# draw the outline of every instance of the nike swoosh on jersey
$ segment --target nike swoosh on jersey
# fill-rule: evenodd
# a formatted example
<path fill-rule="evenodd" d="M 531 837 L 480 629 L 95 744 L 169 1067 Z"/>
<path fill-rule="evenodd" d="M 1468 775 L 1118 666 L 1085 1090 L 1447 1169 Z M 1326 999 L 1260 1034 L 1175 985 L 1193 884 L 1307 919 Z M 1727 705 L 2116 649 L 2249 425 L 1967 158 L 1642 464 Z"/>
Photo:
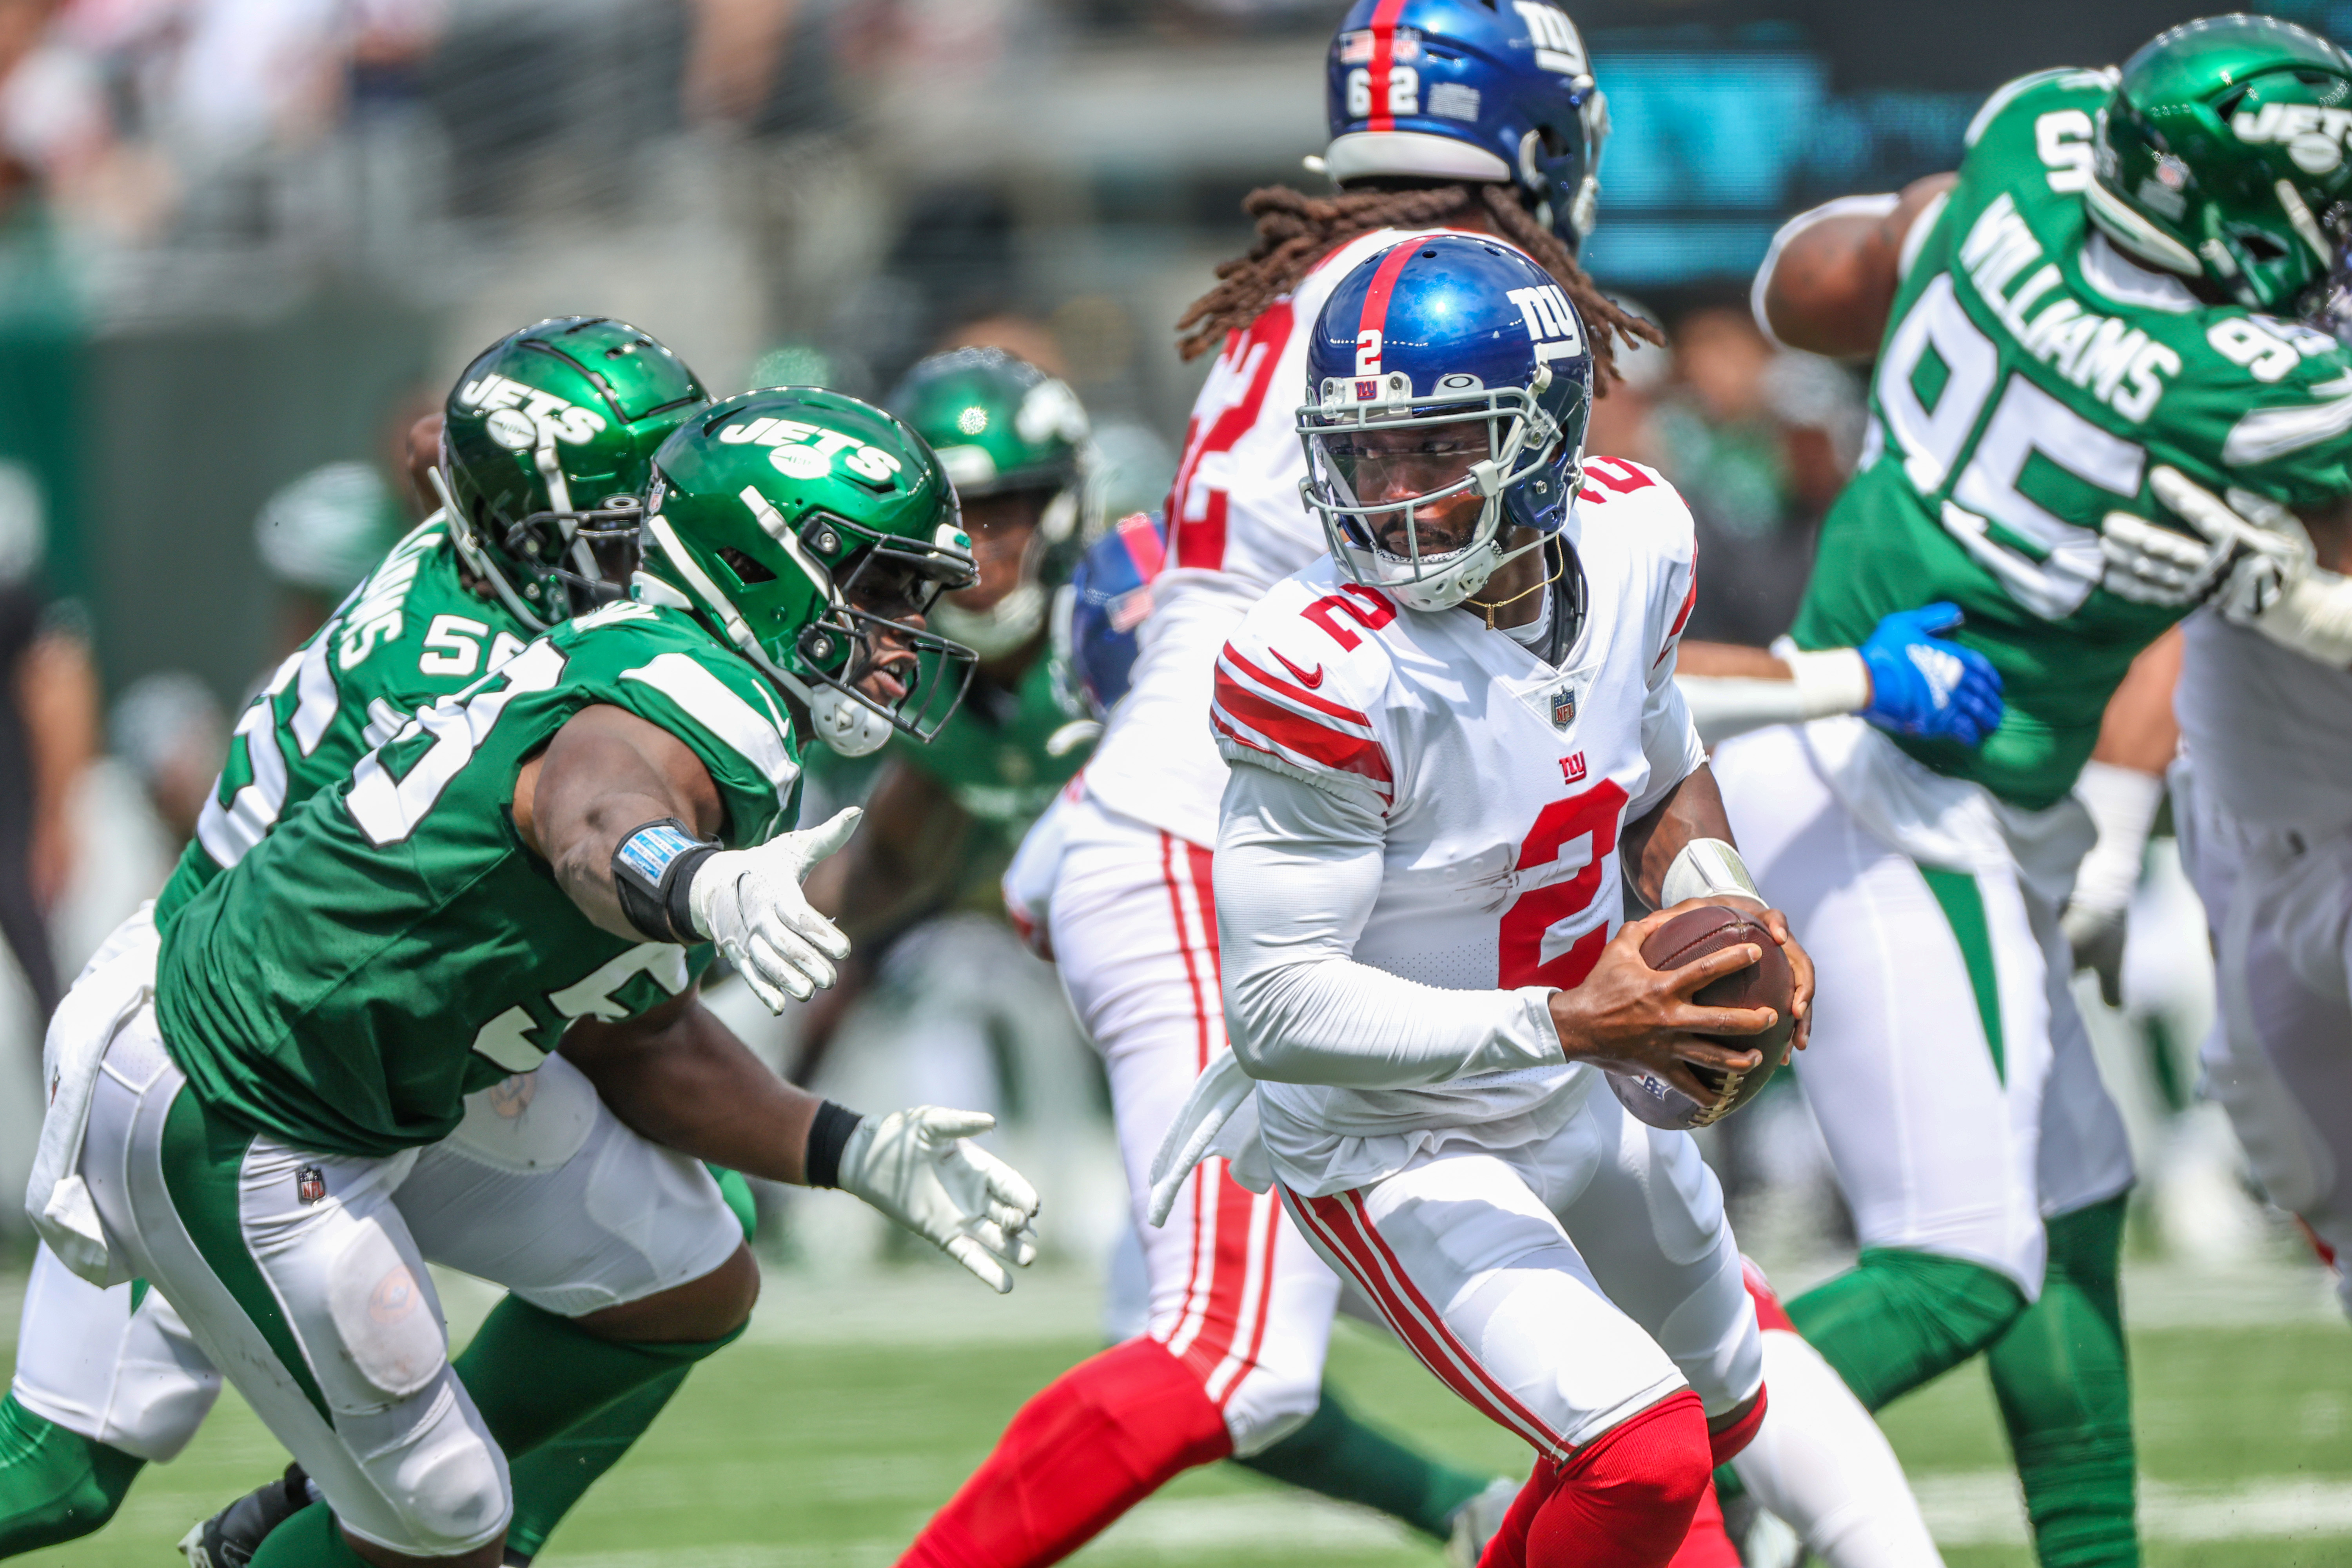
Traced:
<path fill-rule="evenodd" d="M 1311 689 L 1319 687 L 1325 678 L 1324 668 L 1318 663 L 1311 675 L 1276 650 L 1269 650 L 1276 659 L 1284 665 L 1301 684 Z"/>

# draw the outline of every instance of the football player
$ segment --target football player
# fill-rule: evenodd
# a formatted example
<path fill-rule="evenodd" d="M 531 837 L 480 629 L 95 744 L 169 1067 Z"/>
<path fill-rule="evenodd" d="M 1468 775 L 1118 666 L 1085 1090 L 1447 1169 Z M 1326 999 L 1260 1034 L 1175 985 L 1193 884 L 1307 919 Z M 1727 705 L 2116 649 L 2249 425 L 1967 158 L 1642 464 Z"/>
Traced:
<path fill-rule="evenodd" d="M 1211 722 L 1231 770 L 1213 874 L 1230 1053 L 1202 1081 L 1254 1079 L 1254 1128 L 1219 1146 L 1251 1189 L 1273 1189 L 1321 1258 L 1370 1295 L 1391 1328 L 1449 1387 L 1538 1450 L 1538 1465 L 1484 1562 L 1659 1568 L 1681 1552 L 1714 1468 L 1746 1446 L 1765 1412 L 1759 1328 L 1716 1184 L 1690 1138 L 1634 1121 L 1593 1067 L 1651 1073 L 1706 1100 L 1692 1067 L 1748 1071 L 1762 1058 L 1738 1043 L 1778 1022 L 1772 1011 L 1695 1006 L 1695 990 L 1759 958 L 1748 944 L 1663 973 L 1643 961 L 1640 943 L 1665 917 L 1622 921 L 1624 879 L 1661 910 L 1703 898 L 1756 909 L 1794 972 L 1790 1016 L 1801 1047 L 1811 965 L 1748 884 L 1672 668 L 1696 568 L 1688 510 L 1651 470 L 1623 465 L 1613 486 L 1587 487 L 1581 463 L 1593 360 L 1567 295 L 1528 258 L 1492 238 L 1444 234 L 1398 239 L 1353 266 L 1307 328 L 1307 503 L 1321 518 L 1331 553 L 1268 591 L 1220 653 Z"/>
<path fill-rule="evenodd" d="M 677 1148 L 773 1179 L 845 1187 L 930 1238 L 1000 1290 L 1033 1252 L 1027 1184 L 964 1141 L 988 1119 L 927 1108 L 866 1120 L 780 1084 L 693 999 L 714 942 L 772 1008 L 828 983 L 847 945 L 799 896 L 800 877 L 848 834 L 854 817 L 793 832 L 796 728 L 856 747 L 899 725 L 933 733 L 960 698 L 971 655 L 921 627 L 935 594 L 971 575 L 951 493 L 927 447 L 887 414 L 806 388 L 753 393 L 700 410 L 656 454 L 633 597 L 562 625 L 425 712 L 383 716 L 393 733 L 154 928 L 132 921 L 79 982 L 50 1037 L 57 1092 L 35 1184 L 45 1237 L 85 1277 L 142 1277 L 172 1300 L 209 1361 L 227 1371 L 325 1498 L 269 1534 L 256 1563 L 499 1562 L 509 1507 L 506 1461 L 735 1337 L 756 1289 L 756 1269 L 713 1179 Z M 511 1288 L 455 1369 L 423 1262 L 429 1255 Z M 507 444 L 547 451 L 596 412 L 530 393 L 508 402 Z M 295 675 L 291 735 L 329 719 L 333 687 Z"/>
<path fill-rule="evenodd" d="M 1248 199 L 1261 236 L 1180 322 L 1188 356 L 1220 351 L 1194 413 L 1168 509 L 1169 556 L 1129 692 L 1084 775 L 1084 795 L 1055 815 L 1066 837 L 1055 867 L 1053 946 L 1082 1024 L 1105 1057 L 1131 1194 L 1148 1191 L 1148 1163 L 1197 1071 L 1223 1048 L 1209 866 L 1225 769 L 1202 722 L 1216 651 L 1249 602 L 1324 548 L 1297 503 L 1297 447 L 1288 410 L 1303 373 L 1306 327 L 1339 276 L 1402 234 L 1444 226 L 1500 233 L 1541 260 L 1601 332 L 1655 333 L 1599 296 L 1572 257 L 1593 220 L 1606 114 L 1572 23 L 1549 3 L 1494 11 L 1430 0 L 1359 0 L 1342 22 L 1329 51 L 1328 172 L 1340 187 L 1328 198 L 1273 188 Z M 1313 1416 L 1339 1282 L 1268 1198 L 1238 1187 L 1214 1164 L 1202 1172 L 1183 1226 L 1143 1233 L 1150 1308 L 1148 1332 L 1071 1369 L 1024 1405 L 990 1458 L 914 1542 L 906 1563 L 1013 1568 L 1058 1561 L 1183 1468 L 1265 1450 Z M 1457 1554 L 1466 1562 L 1485 1527 L 1465 1511 Z"/>
<path fill-rule="evenodd" d="M 410 716 L 495 668 L 550 626 L 615 596 L 634 562 L 637 510 L 654 448 L 708 400 L 698 379 L 667 348 L 625 322 L 562 317 L 512 333 L 475 359 L 430 426 L 425 464 L 456 500 L 403 539 L 347 599 L 334 621 L 284 660 L 237 724 L 230 759 L 156 908 L 161 924 L 314 793 L 342 782 L 362 755 Z M 0 1464 L 0 1556 L 71 1539 L 104 1524 L 144 1462 L 169 1460 L 184 1447 L 216 1397 L 218 1378 L 162 1295 L 131 1284 L 100 1292 L 39 1248 L 22 1311 L 15 1384 L 0 1415 L 16 1437 Z M 527 1559 L 575 1497 L 621 1453 L 684 1377 L 679 1368 L 566 1439 L 515 1464 L 517 1513 L 508 1547 Z M 299 1481 L 258 1493 L 230 1535 L 248 1551 L 271 1523 L 308 1500 Z M 720 1178 L 730 1206 L 748 1220 L 751 1196 L 740 1175 Z M 191 1538 L 217 1563 L 226 1542 L 217 1521 Z"/>
<path fill-rule="evenodd" d="M 964 704 L 929 746 L 894 738 L 851 843 L 812 873 L 805 892 L 859 946 L 826 1005 L 854 989 L 890 935 L 976 884 L 994 888 L 1023 836 L 1086 762 L 1106 710 L 1124 688 L 1127 669 L 1105 651 L 1106 637 L 1132 657 L 1131 628 L 1142 606 L 1129 600 L 1113 628 L 1104 595 L 1145 587 L 1162 558 L 1161 535 L 1148 517 L 1129 518 L 1108 534 L 1091 510 L 1086 413 L 1064 383 L 997 349 L 958 349 L 919 362 L 887 402 L 935 449 L 956 488 L 980 578 L 971 587 L 942 595 L 929 624 L 975 649 L 980 661 Z M 1439 1463 L 1366 1426 L 1327 1391 L 1312 1421 L 1243 1463 L 1276 1479 L 1386 1511 L 1443 1542 L 1458 1522 L 1483 1545 L 1478 1521 L 1463 1512 L 1493 1481 Z M 1048 626 L 1050 600 L 1066 585 L 1075 590 L 1066 657 L 1055 657 Z M 1093 580 L 1076 582 L 1081 546 L 1102 537 L 1084 558 Z M 811 1035 L 804 1032 L 799 1082 L 809 1082 Z M 1129 571 L 1116 584 L 1100 581 L 1123 560 Z"/>
<path fill-rule="evenodd" d="M 2265 19 L 2232 16 L 2166 32 L 2116 71 L 2048 71 L 2002 88 L 1975 117 L 1958 172 L 1803 215 L 1779 236 L 1755 289 L 1761 317 L 1780 341 L 1822 353 L 1879 353 L 1862 469 L 1831 513 L 1793 640 L 1807 649 L 1847 644 L 1891 608 L 1934 599 L 1966 613 L 1951 637 L 2000 669 L 2008 713 L 1979 749 L 1890 734 L 1845 718 L 1739 738 L 1716 754 L 1726 799 L 1762 889 L 1790 915 L 1821 966 L 1823 1003 L 1801 1073 L 1856 1220 L 1864 1250 L 1857 1268 L 1789 1304 L 1795 1323 L 1872 1408 L 1984 1351 L 2045 1563 L 2136 1563 L 2133 1436 L 2116 1276 L 2130 1155 L 2071 997 L 2060 908 L 2092 833 L 2070 791 L 2097 739 L 2102 712 L 2135 656 L 2202 595 L 2274 600 L 2302 566 L 2260 529 L 2210 533 L 2183 490 L 2243 487 L 2284 505 L 2336 513 L 2352 485 L 2341 386 L 2352 359 L 2333 339 L 2293 321 L 2334 267 L 2352 180 L 2328 105 L 2352 89 L 2346 58 L 2308 32 Z"/>

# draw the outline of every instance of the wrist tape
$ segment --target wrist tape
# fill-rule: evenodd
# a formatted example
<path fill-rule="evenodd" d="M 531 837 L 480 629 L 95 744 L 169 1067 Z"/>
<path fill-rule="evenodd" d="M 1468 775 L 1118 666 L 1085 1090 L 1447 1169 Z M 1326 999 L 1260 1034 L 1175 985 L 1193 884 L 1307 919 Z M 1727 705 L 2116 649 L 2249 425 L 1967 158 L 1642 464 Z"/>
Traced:
<path fill-rule="evenodd" d="M 1711 837 L 1687 841 L 1670 864 L 1662 880 L 1660 908 L 1669 908 L 1690 900 L 1735 895 L 1763 901 L 1735 846 Z"/>
<path fill-rule="evenodd" d="M 699 865 L 721 847 L 715 841 L 697 839 L 677 818 L 663 818 L 641 826 L 624 839 L 613 854 L 612 871 L 624 914 L 636 930 L 655 941 L 691 945 L 704 940 L 695 927 L 688 904 L 688 889 Z"/>
<path fill-rule="evenodd" d="M 805 1184 L 812 1187 L 838 1187 L 842 1156 L 852 1135 L 864 1120 L 862 1116 L 830 1100 L 821 1101 L 809 1132 L 803 1164 Z"/>

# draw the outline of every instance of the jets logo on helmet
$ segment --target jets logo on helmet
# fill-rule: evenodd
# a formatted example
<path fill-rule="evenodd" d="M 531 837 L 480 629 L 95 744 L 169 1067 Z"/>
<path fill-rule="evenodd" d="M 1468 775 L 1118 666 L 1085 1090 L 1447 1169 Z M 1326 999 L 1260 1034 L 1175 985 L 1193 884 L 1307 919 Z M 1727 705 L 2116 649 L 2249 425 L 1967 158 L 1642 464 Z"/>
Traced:
<path fill-rule="evenodd" d="M 618 595 L 630 568 L 652 452 L 709 399 L 700 383 L 672 352 L 631 325 L 604 318 L 551 318 L 505 337 L 480 354 L 460 377 L 446 405 L 441 460 L 432 477 L 448 515 L 452 542 L 464 562 L 526 626 L 539 631 Z"/>
<path fill-rule="evenodd" d="M 1410 610 L 1449 609 L 1478 592 L 1500 565 L 1562 529 L 1580 483 L 1582 440 L 1591 401 L 1593 362 L 1587 335 L 1570 300 L 1530 258 L 1496 239 L 1443 233 L 1402 242 L 1362 262 L 1332 290 L 1307 343 L 1308 396 L 1297 419 L 1309 469 L 1301 494 L 1323 524 L 1336 561 L 1355 582 L 1387 592 Z M 1505 532 L 1513 526 L 1533 530 L 1535 539 L 1509 546 Z"/>
<path fill-rule="evenodd" d="M 1545 0 L 1519 0 L 1505 6 L 1480 0 L 1356 0 L 1342 21 L 1328 55 L 1328 107 L 1331 141 L 1323 159 L 1335 182 L 1388 178 L 1512 183 L 1528 206 L 1574 252 L 1596 222 L 1600 161 L 1609 127 L 1606 102 L 1594 79 L 1581 38 L 1569 15 Z"/>
<path fill-rule="evenodd" d="M 655 455 L 644 527 L 646 544 L 635 591 L 640 600 L 693 612 L 804 709 L 818 737 L 837 752 L 858 756 L 878 749 L 896 729 L 928 742 L 960 705 L 976 659 L 971 649 L 923 627 L 941 592 L 968 586 L 976 575 L 953 492 L 933 452 L 899 420 L 854 398 L 816 388 L 769 388 L 726 400 L 680 428 Z"/>
<path fill-rule="evenodd" d="M 2352 279 L 2345 257 L 2352 232 L 2352 61 L 2336 46 L 2302 28 L 2267 17 L 2239 15 L 2207 18 L 2163 32 L 2123 65 L 2114 96 L 2097 118 L 2085 200 L 2089 216 L 2118 247 L 2148 264 L 2206 280 L 2249 310 L 2321 316 Z"/>

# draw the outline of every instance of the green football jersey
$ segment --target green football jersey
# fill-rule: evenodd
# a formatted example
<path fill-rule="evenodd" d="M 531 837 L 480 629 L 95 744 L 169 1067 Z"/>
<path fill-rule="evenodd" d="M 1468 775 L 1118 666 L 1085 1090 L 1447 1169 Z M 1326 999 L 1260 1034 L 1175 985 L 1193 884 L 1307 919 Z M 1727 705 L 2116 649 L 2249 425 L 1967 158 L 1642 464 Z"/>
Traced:
<path fill-rule="evenodd" d="M 345 784 L 316 795 L 190 902 L 165 932 L 155 999 L 163 1039 L 195 1091 L 224 1118 L 299 1148 L 373 1156 L 436 1141 L 457 1125 L 464 1094 L 539 1065 L 573 1019 L 629 1017 L 686 990 L 710 951 L 616 936 L 592 924 L 517 835 L 509 807 L 518 770 L 584 706 L 614 704 L 667 730 L 694 750 L 719 790 L 730 847 L 761 843 L 793 821 L 800 772 L 787 719 L 759 673 L 684 613 L 624 602 L 562 626 L 423 715 L 361 760 Z"/>
<path fill-rule="evenodd" d="M 1952 600 L 1968 618 L 1954 638 L 1984 653 L 2003 676 L 2007 717 L 1979 749 L 1896 738 L 1924 763 L 2034 809 L 2062 798 L 2093 750 L 2105 706 L 2134 656 L 2185 612 L 2124 600 L 2099 587 L 2103 519 L 2118 510 L 2189 531 L 2153 500 L 2147 472 L 2164 463 L 2215 492 L 2236 484 L 2294 506 L 2327 502 L 2352 489 L 2352 355 L 2330 336 L 2294 323 L 2198 300 L 2180 279 L 2131 263 L 2089 226 L 2081 194 L 2091 179 L 2094 120 L 2115 87 L 2111 73 L 2065 70 L 2027 78 L 1995 93 L 1971 126 L 1957 186 L 1915 225 L 1872 388 L 1871 427 L 1859 472 L 1824 521 L 1817 565 L 1791 636 L 1804 648 L 1857 646 L 1885 613 Z"/>
<path fill-rule="evenodd" d="M 342 783 L 361 758 L 415 715 L 521 650 L 530 634 L 498 602 L 467 589 L 442 514 L 437 512 L 403 538 L 319 631 L 280 664 L 238 721 L 218 783 L 198 820 L 196 833 L 156 901 L 155 922 L 163 928 L 226 867 L 242 858 L 278 822 L 318 791 Z"/>

